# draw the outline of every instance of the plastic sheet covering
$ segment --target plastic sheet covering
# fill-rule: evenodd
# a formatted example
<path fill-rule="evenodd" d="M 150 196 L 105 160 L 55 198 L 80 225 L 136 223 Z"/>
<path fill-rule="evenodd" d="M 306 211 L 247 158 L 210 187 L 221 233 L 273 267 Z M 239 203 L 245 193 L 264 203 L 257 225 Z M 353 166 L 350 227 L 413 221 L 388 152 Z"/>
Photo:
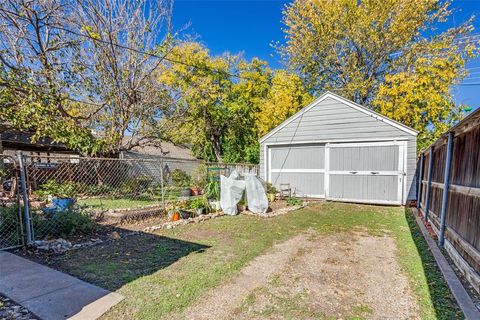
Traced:
<path fill-rule="evenodd" d="M 265 189 L 262 184 L 257 178 L 254 174 L 245 174 L 246 193 L 248 206 L 249 211 L 256 213 L 265 213 L 268 208 L 268 201 Z"/>
<path fill-rule="evenodd" d="M 233 171 L 228 178 L 222 175 L 221 174 L 220 181 L 220 204 L 223 212 L 228 215 L 235 215 L 238 213 L 237 206 L 243 195 L 245 188 L 245 181 L 238 180 L 239 176 L 238 172 Z"/>

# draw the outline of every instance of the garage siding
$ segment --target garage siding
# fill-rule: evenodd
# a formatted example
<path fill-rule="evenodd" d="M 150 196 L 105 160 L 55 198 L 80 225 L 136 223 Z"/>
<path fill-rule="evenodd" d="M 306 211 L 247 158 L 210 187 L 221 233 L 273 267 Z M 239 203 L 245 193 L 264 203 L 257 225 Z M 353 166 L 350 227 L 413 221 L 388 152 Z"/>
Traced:
<path fill-rule="evenodd" d="M 264 153 L 264 144 L 289 144 L 293 142 L 312 141 L 320 141 L 341 140 L 347 142 L 350 140 L 374 141 L 380 139 L 400 138 L 407 139 L 407 199 L 416 199 L 415 167 L 416 169 L 416 137 L 386 123 L 381 119 L 371 116 L 353 108 L 335 99 L 328 97 L 306 112 L 273 134 L 260 144 L 260 173 L 262 178 L 267 179 L 265 169 L 265 162 L 267 157 Z"/>
<path fill-rule="evenodd" d="M 300 196 L 324 196 L 324 173 L 283 173 L 272 172 L 271 176 L 272 180 L 272 184 L 278 187 L 284 183 L 289 184 L 293 194 L 294 193 Z"/>
<path fill-rule="evenodd" d="M 289 169 L 325 169 L 325 149 L 323 145 L 301 145 L 303 146 L 285 147 L 271 147 L 271 165 L 272 169 L 278 169 L 282 170 Z"/>
<path fill-rule="evenodd" d="M 366 170 L 385 171 L 398 171 L 399 146 L 365 146 L 363 147 L 353 147 L 331 148 L 330 151 L 330 170 L 349 171 L 362 171 Z"/>

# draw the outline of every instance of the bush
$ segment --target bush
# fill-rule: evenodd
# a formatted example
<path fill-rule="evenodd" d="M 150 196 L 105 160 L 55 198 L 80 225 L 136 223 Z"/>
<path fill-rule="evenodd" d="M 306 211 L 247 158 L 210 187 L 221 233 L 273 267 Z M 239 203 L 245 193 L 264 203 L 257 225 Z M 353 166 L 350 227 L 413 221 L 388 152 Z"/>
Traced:
<path fill-rule="evenodd" d="M 73 182 L 67 182 L 59 183 L 54 180 L 50 180 L 43 184 L 42 184 L 38 190 L 36 190 L 36 194 L 42 198 L 42 199 L 46 200 L 49 195 L 60 198 L 75 198 L 77 195 L 77 185 Z"/>
<path fill-rule="evenodd" d="M 14 206 L 10 207 L 0 207 L 0 237 L 6 241 L 12 237 L 15 237 L 18 233 L 19 224 L 18 217 L 18 206 Z M 3 241 L 0 239 L 0 243 Z"/>
<path fill-rule="evenodd" d="M 211 180 L 207 185 L 205 189 L 205 194 L 208 199 L 219 200 L 220 198 L 220 183 L 217 181 Z"/>
<path fill-rule="evenodd" d="M 178 169 L 173 170 L 171 174 L 171 178 L 174 185 L 174 186 L 179 187 L 185 188 L 190 186 L 191 184 L 191 178 L 186 172 L 182 170 L 177 168 Z"/>
<path fill-rule="evenodd" d="M 52 237 L 52 238 L 65 237 L 81 234 L 88 234 L 94 231 L 96 227 L 95 223 L 87 213 L 77 210 L 72 209 L 70 210 L 55 212 L 52 217 L 45 219 L 44 215 L 34 214 L 32 220 L 32 224 L 37 238 Z"/>
<path fill-rule="evenodd" d="M 301 200 L 297 198 L 289 197 L 288 199 L 287 197 L 286 203 L 287 201 L 287 205 L 292 206 L 301 205 L 302 203 L 302 201 Z"/>

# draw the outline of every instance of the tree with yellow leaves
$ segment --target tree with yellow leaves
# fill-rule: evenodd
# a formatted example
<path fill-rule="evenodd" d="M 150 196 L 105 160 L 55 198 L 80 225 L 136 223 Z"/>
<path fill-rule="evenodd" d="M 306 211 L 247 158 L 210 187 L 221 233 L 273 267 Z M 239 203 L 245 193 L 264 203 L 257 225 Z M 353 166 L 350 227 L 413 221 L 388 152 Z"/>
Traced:
<path fill-rule="evenodd" d="M 257 121 L 256 125 L 260 137 L 266 134 L 285 120 L 294 114 L 307 104 L 312 101 L 312 97 L 305 89 L 299 76 L 288 72 L 284 70 L 277 70 L 271 80 L 271 86 L 267 96 L 265 97 L 260 105 L 260 110 L 257 115 Z"/>
<path fill-rule="evenodd" d="M 371 106 L 380 86 L 385 80 L 385 76 L 396 74 L 409 55 L 414 54 L 422 44 L 436 41 L 436 37 L 427 40 L 424 35 L 436 33 L 435 28 L 451 16 L 450 2 L 435 0 L 308 0 L 296 0 L 285 7 L 283 19 L 285 26 L 286 44 L 277 48 L 289 66 L 301 76 L 308 89 L 317 94 L 325 90 L 332 90 L 362 105 Z M 463 37 L 473 30 L 471 19 L 465 23 L 447 32 L 449 36 L 443 38 L 444 51 L 454 52 L 463 57 L 464 46 L 456 46 L 458 40 L 467 45 L 470 40 Z M 421 51 L 428 55 L 428 51 L 424 49 Z"/>

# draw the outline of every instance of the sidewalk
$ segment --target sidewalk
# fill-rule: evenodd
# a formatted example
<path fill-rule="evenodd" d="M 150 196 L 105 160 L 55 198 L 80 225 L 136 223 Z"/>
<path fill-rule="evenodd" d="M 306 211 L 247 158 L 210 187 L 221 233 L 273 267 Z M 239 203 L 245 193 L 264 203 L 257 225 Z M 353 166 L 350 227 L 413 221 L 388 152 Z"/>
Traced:
<path fill-rule="evenodd" d="M 46 320 L 69 319 L 96 319 L 124 298 L 117 293 L 108 291 L 47 267 L 4 251 L 0 251 L 0 293 L 8 297 L 19 304 L 25 307 L 39 318 Z"/>

